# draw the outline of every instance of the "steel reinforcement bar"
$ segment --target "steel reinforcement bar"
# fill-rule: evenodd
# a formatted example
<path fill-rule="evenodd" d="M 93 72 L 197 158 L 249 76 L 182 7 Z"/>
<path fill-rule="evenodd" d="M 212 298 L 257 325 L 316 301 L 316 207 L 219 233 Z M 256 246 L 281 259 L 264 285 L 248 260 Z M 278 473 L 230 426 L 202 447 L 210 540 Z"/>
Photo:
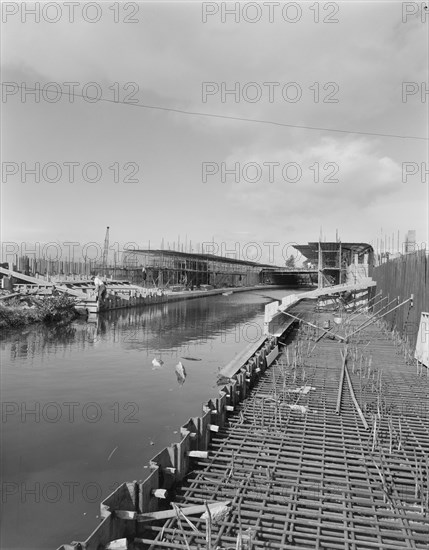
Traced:
<path fill-rule="evenodd" d="M 429 440 L 427 372 L 419 373 L 400 356 L 388 334 L 380 326 L 371 326 L 349 344 L 349 374 L 357 400 L 367 420 L 368 430 L 364 426 L 347 387 L 342 391 L 340 416 L 336 411 L 342 364 L 340 342 L 324 338 L 314 347 L 308 346 L 306 334 L 297 335 L 270 369 L 265 372 L 249 396 L 239 405 L 229 421 L 212 439 L 207 457 L 198 459 L 191 465 L 193 470 L 175 496 L 175 502 L 185 505 L 217 501 L 231 501 L 228 513 L 222 520 L 211 526 L 211 548 L 246 548 L 385 550 L 421 549 L 429 547 Z M 180 525 L 174 518 L 162 525 L 153 524 L 139 540 L 143 548 L 207 548 L 207 522 L 203 519 L 190 519 L 196 531 L 183 520 Z M 359 316 L 356 326 L 363 320 Z"/>
<path fill-rule="evenodd" d="M 304 324 L 286 342 L 281 354 L 276 340 L 264 341 L 227 384 L 220 387 L 220 396 L 204 405 L 202 416 L 190 419 L 181 429 L 182 440 L 162 451 L 150 462 L 151 472 L 146 481 L 123 484 L 102 503 L 102 524 L 79 548 L 93 549 L 108 548 L 107 541 L 126 537 L 123 548 L 154 549 L 162 548 L 205 549 L 250 548 L 344 550 L 386 550 L 427 549 L 429 539 L 429 399 L 427 371 L 409 363 L 391 333 L 377 322 L 358 333 L 347 343 L 347 372 L 351 386 L 346 384 L 339 392 L 342 375 L 344 344 Z M 332 317 L 305 304 L 300 313 L 320 327 Z M 189 510 L 199 510 L 198 516 L 158 511 L 171 509 L 170 502 Z M 219 512 L 212 508 L 210 514 L 200 517 L 206 503 L 221 503 Z M 359 314 L 347 328 L 351 331 L 366 318 Z"/>

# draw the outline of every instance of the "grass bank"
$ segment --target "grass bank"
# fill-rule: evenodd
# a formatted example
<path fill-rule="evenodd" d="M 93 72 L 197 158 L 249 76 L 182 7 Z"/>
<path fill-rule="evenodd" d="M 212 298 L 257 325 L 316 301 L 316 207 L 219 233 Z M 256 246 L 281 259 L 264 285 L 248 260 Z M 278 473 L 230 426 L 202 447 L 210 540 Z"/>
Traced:
<path fill-rule="evenodd" d="M 75 306 L 75 299 L 65 295 L 61 295 L 38 299 L 26 296 L 24 297 L 16 298 L 6 303 L 0 303 L 0 329 L 17 328 L 35 323 L 42 323 L 49 324 L 53 323 L 60 324 L 66 324 L 70 322 L 78 316 Z"/>

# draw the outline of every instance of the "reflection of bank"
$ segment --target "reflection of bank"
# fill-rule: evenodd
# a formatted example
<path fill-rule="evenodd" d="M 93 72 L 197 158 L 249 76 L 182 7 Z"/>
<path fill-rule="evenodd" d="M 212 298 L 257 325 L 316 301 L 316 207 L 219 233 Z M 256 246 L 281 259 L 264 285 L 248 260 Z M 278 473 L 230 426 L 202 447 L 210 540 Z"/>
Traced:
<path fill-rule="evenodd" d="M 216 299 L 215 298 L 166 303 L 144 307 L 121 309 L 103 312 L 99 314 L 89 314 L 85 320 L 80 318 L 67 327 L 56 327 L 55 332 L 55 342 L 72 347 L 76 350 L 92 349 L 102 338 L 102 345 L 119 345 L 122 350 L 130 350 L 149 351 L 162 349 L 171 350 L 183 350 L 183 354 L 189 355 L 187 348 L 194 343 L 198 345 L 217 340 L 222 345 L 241 343 L 246 346 L 257 338 L 261 333 L 259 316 L 262 312 L 264 300 L 260 298 L 253 302 L 241 301 L 241 294 L 233 297 Z M 63 348 L 50 345 L 53 327 L 37 326 L 11 337 L 10 352 L 12 361 L 19 357 L 39 355 L 60 353 Z"/>
<path fill-rule="evenodd" d="M 104 319 L 97 314 L 89 314 L 87 320 L 85 334 L 85 339 L 88 343 L 97 344 L 101 340 L 102 336 L 106 334 L 107 330 L 106 320 Z"/>
<path fill-rule="evenodd" d="M 261 327 L 256 318 L 262 311 L 262 303 L 243 303 L 225 306 L 225 300 L 205 300 L 178 302 L 153 306 L 149 308 L 137 308 L 132 310 L 132 323 L 129 310 L 105 312 L 102 316 L 110 326 L 115 325 L 114 331 L 124 347 L 131 350 L 136 347 L 148 349 L 181 349 L 194 342 L 206 342 L 220 338 L 222 343 L 231 342 L 242 342 L 245 346 L 261 334 Z"/>
<path fill-rule="evenodd" d="M 99 316 L 95 314 L 91 313 L 90 313 L 87 318 L 87 324 L 90 325 L 98 325 L 99 320 Z"/>
<path fill-rule="evenodd" d="M 87 342 L 95 344 L 97 341 L 99 322 L 99 316 L 95 313 L 91 313 L 88 315 L 85 333 L 85 339 Z"/>

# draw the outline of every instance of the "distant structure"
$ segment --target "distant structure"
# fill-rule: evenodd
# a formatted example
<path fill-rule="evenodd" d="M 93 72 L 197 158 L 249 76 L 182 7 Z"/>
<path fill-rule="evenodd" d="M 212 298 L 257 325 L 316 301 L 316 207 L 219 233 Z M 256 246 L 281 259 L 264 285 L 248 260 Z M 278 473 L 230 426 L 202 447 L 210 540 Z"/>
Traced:
<path fill-rule="evenodd" d="M 355 283 L 371 276 L 374 259 L 374 254 L 373 247 L 369 244 L 363 243 L 322 242 L 310 242 L 306 245 L 293 245 L 313 265 L 317 266 L 318 276 L 318 284 L 319 288 L 351 282 Z"/>
<path fill-rule="evenodd" d="M 102 259 L 102 267 L 105 269 L 107 267 L 108 261 L 109 241 L 109 230 L 110 230 L 109 226 L 107 226 L 104 243 Z"/>
<path fill-rule="evenodd" d="M 404 252 L 405 254 L 416 251 L 416 230 L 409 230 L 406 235 L 405 237 L 405 241 Z"/>

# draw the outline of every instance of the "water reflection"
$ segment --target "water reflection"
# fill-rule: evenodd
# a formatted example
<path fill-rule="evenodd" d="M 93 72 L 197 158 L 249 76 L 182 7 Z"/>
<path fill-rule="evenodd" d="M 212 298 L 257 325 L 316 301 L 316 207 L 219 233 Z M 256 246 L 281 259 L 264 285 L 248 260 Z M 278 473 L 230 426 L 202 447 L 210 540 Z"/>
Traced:
<path fill-rule="evenodd" d="M 244 300 L 239 298 L 234 301 L 228 300 L 227 308 L 225 299 L 208 298 L 175 303 L 157 305 L 137 309 L 126 309 L 107 312 L 102 315 L 90 315 L 87 321 L 79 320 L 68 326 L 55 325 L 26 328 L 19 332 L 5 333 L 1 340 L 1 348 L 4 353 L 10 348 L 10 360 L 29 359 L 39 356 L 83 350 L 96 347 L 99 343 L 120 345 L 125 350 L 137 349 L 141 351 L 159 350 L 161 352 L 174 349 L 186 348 L 187 344 L 194 342 L 206 342 L 221 335 L 226 339 L 231 331 L 253 334 L 256 340 L 262 332 L 252 320 L 261 310 L 262 298 L 257 298 L 257 303 Z"/>
<path fill-rule="evenodd" d="M 80 326 L 75 324 L 64 326 L 54 325 L 50 326 L 40 325 L 11 332 L 3 332 L 1 339 L 1 349 L 4 353 L 10 346 L 10 360 L 31 358 L 38 356 L 42 356 L 47 353 L 56 353 L 61 350 L 70 349 L 76 344 L 78 332 L 84 330 L 85 325 L 82 323 Z"/>

